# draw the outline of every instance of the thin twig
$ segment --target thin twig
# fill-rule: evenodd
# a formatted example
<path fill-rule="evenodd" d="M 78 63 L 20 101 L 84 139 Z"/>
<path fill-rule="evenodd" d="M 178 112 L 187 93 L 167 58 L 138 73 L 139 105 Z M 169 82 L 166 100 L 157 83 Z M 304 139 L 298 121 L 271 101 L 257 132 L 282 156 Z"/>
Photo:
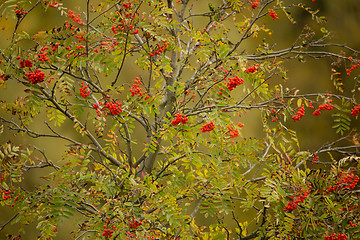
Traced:
<path fill-rule="evenodd" d="M 7 225 L 16 218 L 19 214 L 20 213 L 17 213 L 6 222 L 0 226 L 0 231 L 2 231 L 6 225 Z"/>

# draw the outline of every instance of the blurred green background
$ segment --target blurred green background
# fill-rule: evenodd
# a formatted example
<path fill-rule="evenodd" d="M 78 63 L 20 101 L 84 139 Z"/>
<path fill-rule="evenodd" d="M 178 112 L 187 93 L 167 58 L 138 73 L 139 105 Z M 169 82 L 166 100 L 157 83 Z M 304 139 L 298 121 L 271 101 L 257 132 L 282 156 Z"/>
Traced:
<path fill-rule="evenodd" d="M 316 0 L 313 4 L 312 0 L 302 0 L 307 4 L 320 10 L 320 15 L 327 16 L 326 28 L 333 32 L 333 42 L 344 43 L 355 49 L 360 49 L 360 4 L 353 0 Z M 285 64 L 288 71 L 288 80 L 282 84 L 286 87 L 300 89 L 300 94 L 304 93 L 334 91 L 333 83 L 330 79 L 331 73 L 331 62 L 327 59 L 315 60 L 306 58 L 304 63 L 294 60 Z M 297 130 L 301 148 L 305 150 L 314 151 L 325 142 L 330 142 L 338 138 L 332 129 L 333 121 L 331 114 L 324 112 L 319 117 L 315 118 L 308 114 L 300 121 L 295 124 L 288 120 L 289 128 Z M 294 25 L 287 20 L 285 15 L 279 11 L 279 21 L 268 19 L 266 24 L 274 30 L 269 42 L 275 44 L 275 49 L 282 49 L 290 46 L 306 24 L 313 25 L 310 14 L 300 10 L 292 13 L 298 24 Z M 69 20 L 65 16 L 61 16 L 57 10 L 51 8 L 45 13 L 38 7 L 25 18 L 17 32 L 24 31 L 33 34 L 42 30 L 49 30 L 56 26 L 62 26 L 65 20 Z M 10 139 L 15 144 L 23 144 L 30 143 L 45 149 L 48 157 L 54 161 L 61 160 L 61 155 L 66 148 L 61 140 L 55 139 L 31 139 L 24 137 L 13 137 L 12 133 L 5 129 L 5 134 L 1 135 L 0 144 L 6 142 Z M 258 113 L 251 112 L 240 119 L 245 125 L 243 132 L 243 137 L 259 137 L 263 136 L 261 120 Z M 15 19 L 0 17 L 0 48 L 6 47 L 9 43 L 15 24 Z M 0 99 L 14 99 L 18 96 L 24 95 L 23 89 L 19 88 L 15 82 L 8 81 L 6 92 L 1 88 Z M 85 10 L 86 0 L 75 1 L 71 0 L 62 0 L 63 5 L 77 13 Z M 43 180 L 39 179 L 38 175 L 45 173 L 46 169 L 31 171 L 32 179 L 28 179 L 24 184 L 24 188 L 31 189 L 34 184 L 46 184 Z M 59 233 L 57 239 L 70 239 L 69 233 L 74 228 L 73 221 L 68 221 L 58 228 Z M 7 225 L 0 233 L 0 239 L 5 239 L 6 234 L 16 233 L 19 228 L 15 225 Z M 13 216 L 14 212 L 8 211 L 0 206 L 0 225 Z M 25 228 L 27 232 L 21 239 L 36 239 L 38 233 L 34 230 L 34 226 L 31 225 Z M 213 1 L 197 0 L 197 8 L 207 9 L 208 3 L 223 2 L 219 1 Z M 129 63 L 125 74 L 132 78 L 136 77 L 133 66 Z M 63 125 L 63 131 L 70 133 L 74 130 L 72 124 Z M 41 129 L 43 126 L 40 114 L 34 128 Z M 344 78 L 345 91 L 353 86 L 353 81 L 346 82 L 346 78 Z M 90 1 L 95 8 L 100 1 Z M 359 122 L 353 122 L 353 127 L 359 126 Z M 24 9 L 29 9 L 31 5 L 25 5 Z M 198 220 L 206 222 L 207 220 L 199 218 Z M 353 77 L 358 73 L 354 70 Z M 84 13 L 80 16 L 84 19 Z M 343 69 L 343 75 L 347 75 Z"/>

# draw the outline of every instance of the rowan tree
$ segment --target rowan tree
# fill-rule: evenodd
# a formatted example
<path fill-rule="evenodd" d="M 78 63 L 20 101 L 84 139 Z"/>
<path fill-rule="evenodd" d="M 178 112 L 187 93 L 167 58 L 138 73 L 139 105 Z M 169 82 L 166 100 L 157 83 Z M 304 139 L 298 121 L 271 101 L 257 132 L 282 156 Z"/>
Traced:
<path fill-rule="evenodd" d="M 352 123 L 356 121 L 360 112 L 359 91 L 360 83 L 356 75 L 359 66 L 358 51 L 333 41 L 331 32 L 326 29 L 325 20 L 313 6 L 315 0 L 237 0 L 207 1 L 205 7 L 197 1 L 183 0 L 106 0 L 97 2 L 86 0 L 84 9 L 70 9 L 64 4 L 55 0 L 23 1 L 6 0 L 1 6 L 5 24 L 14 28 L 6 46 L 0 50 L 0 97 L 2 144 L 0 152 L 1 207 L 14 213 L 13 217 L 2 220 L 0 232 L 9 239 L 27 239 L 24 226 L 35 223 L 39 239 L 55 239 L 62 222 L 74 221 L 72 239 L 360 239 L 358 184 L 359 176 L 359 134 Z M 321 92 L 304 92 L 286 87 L 287 75 L 286 62 L 325 59 L 329 61 L 334 89 Z M 334 131 L 339 135 L 335 141 L 326 141 L 317 149 L 301 149 L 296 133 L 291 127 L 308 117 L 314 121 L 331 112 Z M 271 42 L 279 21 L 288 21 L 298 27 L 293 11 L 300 11 L 312 17 L 312 23 L 304 26 L 299 35 L 283 49 Z M 31 14 L 38 9 L 62 16 L 63 22 L 34 33 L 20 28 Z M 255 111 L 262 126 L 263 138 L 253 138 L 242 133 L 247 115 Z M 48 157 L 49 152 L 58 151 L 33 144 L 38 137 L 66 148 L 55 160 Z M 10 224 L 18 225 L 18 232 L 9 232 Z M 29 186 L 28 182 L 34 178 L 43 180 Z M 200 216 L 209 219 L 206 223 L 199 221 Z M 130 75 L 124 74 L 131 67 Z"/>

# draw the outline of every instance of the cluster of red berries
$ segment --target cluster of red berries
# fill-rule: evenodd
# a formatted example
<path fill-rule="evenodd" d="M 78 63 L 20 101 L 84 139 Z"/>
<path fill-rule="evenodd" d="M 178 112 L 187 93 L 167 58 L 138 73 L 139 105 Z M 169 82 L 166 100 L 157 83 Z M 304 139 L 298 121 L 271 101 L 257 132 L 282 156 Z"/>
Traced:
<path fill-rule="evenodd" d="M 121 20 L 120 24 L 116 25 L 112 25 L 112 28 L 111 29 L 115 35 L 116 34 L 120 32 L 119 31 L 123 32 L 126 29 L 131 30 L 135 27 L 131 24 L 126 25 L 125 21 L 123 20 Z M 132 34 L 136 34 L 136 32 L 134 33 L 134 31 L 137 31 L 135 29 Z"/>
<path fill-rule="evenodd" d="M 354 106 L 352 110 L 351 108 L 351 115 L 354 116 L 358 116 L 360 112 L 360 103 L 359 106 Z"/>
<path fill-rule="evenodd" d="M 237 87 L 239 85 L 243 84 L 244 82 L 244 81 L 241 77 L 240 79 L 237 75 L 233 78 L 228 78 L 229 82 L 226 83 L 227 87 L 228 87 L 229 91 L 231 91 Z"/>
<path fill-rule="evenodd" d="M 115 23 L 112 25 L 111 31 L 112 30 L 114 34 L 121 32 L 133 30 L 133 34 L 137 34 L 139 30 L 138 29 L 134 30 L 132 29 L 134 28 L 133 23 L 134 22 L 133 19 L 136 18 L 137 14 L 131 13 L 131 11 L 117 11 L 116 14 L 121 17 L 119 17 L 119 21 L 115 18 L 114 18 L 111 20 Z M 129 9 L 131 7 L 131 3 L 129 1 L 128 3 L 124 3 L 122 4 L 125 9 Z"/>
<path fill-rule="evenodd" d="M 135 229 L 136 231 L 144 222 L 145 224 L 145 220 L 142 220 L 142 222 L 140 222 L 136 220 L 133 217 L 132 219 L 128 219 L 129 223 L 130 230 L 131 229 L 133 230 L 127 231 L 127 233 L 128 237 L 125 239 L 138 239 L 137 236 Z M 147 239 L 154 239 L 153 237 L 151 238 L 148 236 L 147 235 Z"/>
<path fill-rule="evenodd" d="M 132 219 L 133 220 L 129 219 L 128 221 L 130 221 L 129 226 L 131 228 L 136 229 L 142 225 L 142 223 L 137 221 L 138 220 Z"/>
<path fill-rule="evenodd" d="M 310 102 L 308 107 L 312 109 L 314 109 L 314 107 L 313 104 L 312 106 L 313 102 Z"/>
<path fill-rule="evenodd" d="M 174 117 L 177 117 L 170 123 L 174 126 L 179 124 L 182 123 L 184 124 L 187 123 L 188 119 L 186 116 L 179 113 L 174 115 L 176 116 Z"/>
<path fill-rule="evenodd" d="M 116 229 L 116 228 L 113 224 L 112 229 L 112 230 L 109 228 L 107 228 L 107 225 L 104 225 L 103 224 L 104 231 L 102 235 L 103 236 L 106 238 L 111 238 L 113 233 Z M 108 220 L 106 222 L 108 225 L 109 221 L 109 217 Z"/>
<path fill-rule="evenodd" d="M 47 2 L 49 3 L 49 7 L 55 7 L 53 8 L 58 7 L 59 3 L 57 1 L 53 0 L 51 2 Z"/>
<path fill-rule="evenodd" d="M 331 235 L 329 235 L 324 238 L 324 240 L 346 240 L 347 238 L 348 237 L 344 234 L 340 234 L 340 233 L 338 234 L 334 233 Z"/>
<path fill-rule="evenodd" d="M 299 120 L 303 117 L 305 112 L 304 105 L 303 103 L 301 107 L 301 108 L 298 109 L 297 114 L 297 115 L 292 116 L 292 118 L 294 122 Z"/>
<path fill-rule="evenodd" d="M 84 36 L 84 33 L 80 33 L 82 34 L 78 33 L 76 36 L 75 34 L 75 38 L 79 39 L 78 40 L 78 43 L 85 42 L 86 40 Z"/>
<path fill-rule="evenodd" d="M 100 115 L 104 109 L 104 108 L 108 110 L 108 111 L 111 115 L 115 115 L 116 116 L 120 114 L 120 112 L 123 112 L 123 109 L 122 111 L 121 106 L 122 104 L 113 100 L 114 101 L 107 102 L 107 103 L 103 105 L 102 101 L 97 104 L 92 105 L 95 110 L 96 108 L 97 115 L 100 116 Z M 102 108 L 99 107 L 102 106 Z"/>
<path fill-rule="evenodd" d="M 165 44 L 161 46 L 160 44 L 157 44 L 158 50 L 156 50 L 153 52 L 149 52 L 150 57 L 151 56 L 154 56 L 159 55 L 164 52 L 166 48 L 169 44 L 166 40 L 164 43 Z"/>
<path fill-rule="evenodd" d="M 131 8 L 131 3 L 130 2 L 128 3 L 123 3 L 122 5 L 127 9 Z"/>
<path fill-rule="evenodd" d="M 210 122 L 206 124 L 205 124 L 200 128 L 202 132 L 205 132 L 212 131 L 215 127 L 214 123 L 212 121 Z"/>
<path fill-rule="evenodd" d="M 93 106 L 94 109 L 96 109 L 97 115 L 100 116 L 101 114 L 101 110 L 100 106 L 102 105 L 102 102 L 98 102 L 100 103 L 98 104 L 95 103 Z"/>
<path fill-rule="evenodd" d="M 18 9 L 20 8 L 16 7 L 14 9 L 16 15 L 18 19 L 22 18 L 27 14 L 29 13 L 23 9 Z"/>
<path fill-rule="evenodd" d="M 81 21 L 80 17 L 80 14 L 77 15 L 79 16 L 74 15 L 74 12 L 70 10 L 68 12 L 68 17 L 74 19 L 72 20 L 80 24 L 85 24 Z"/>
<path fill-rule="evenodd" d="M 57 44 L 52 43 L 51 45 L 53 53 L 57 51 L 59 46 L 61 45 L 60 42 L 55 43 Z M 63 45 L 65 45 L 64 43 Z"/>
<path fill-rule="evenodd" d="M 141 96 L 142 96 L 142 92 L 141 94 L 142 88 L 141 90 L 140 85 L 142 85 L 142 84 L 138 77 L 137 77 L 134 82 L 133 86 L 132 87 L 129 91 L 131 92 L 131 96 L 134 96 L 138 94 Z"/>
<path fill-rule="evenodd" d="M 360 64 L 355 64 L 357 65 L 353 65 L 350 69 L 347 69 L 347 76 L 350 76 L 351 72 L 355 69 L 359 67 Z"/>
<path fill-rule="evenodd" d="M 279 19 L 277 16 L 277 15 L 273 9 L 272 9 L 268 12 L 270 16 L 271 16 L 273 20 L 275 20 Z"/>
<path fill-rule="evenodd" d="M 122 105 L 121 103 L 117 102 L 110 102 L 106 103 L 103 107 L 108 109 L 111 115 L 119 115 L 119 113 L 123 111 L 120 106 Z"/>
<path fill-rule="evenodd" d="M 351 226 L 352 227 L 356 227 L 358 223 L 357 222 L 353 223 L 351 222 L 353 221 L 349 221 L 349 223 Z"/>
<path fill-rule="evenodd" d="M 256 68 L 260 65 L 258 64 L 254 65 L 256 66 L 252 66 L 248 68 L 243 72 L 248 73 L 253 73 L 257 71 L 258 69 Z"/>
<path fill-rule="evenodd" d="M 317 116 L 319 115 L 321 110 L 331 110 L 335 107 L 331 104 L 332 100 L 329 100 L 329 103 L 320 105 L 318 109 L 316 109 L 313 113 L 313 115 Z"/>
<path fill-rule="evenodd" d="M 255 9 L 257 8 L 260 2 L 260 0 L 252 0 L 252 8 Z"/>
<path fill-rule="evenodd" d="M 102 235 L 107 238 L 111 238 L 112 236 L 113 230 L 107 229 L 105 228 L 103 234 Z M 104 225 L 105 226 L 106 228 L 106 225 Z"/>
<path fill-rule="evenodd" d="M 18 200 L 20 195 L 20 191 L 18 194 L 14 199 L 13 203 L 9 205 L 10 207 L 14 207 L 15 204 Z"/>
<path fill-rule="evenodd" d="M 42 62 L 49 61 L 50 61 L 50 60 L 47 55 L 48 54 L 47 49 L 48 51 L 49 47 L 42 47 L 44 48 L 40 49 L 39 53 L 37 54 L 38 58 L 38 60 Z"/>
<path fill-rule="evenodd" d="M 228 135 L 232 138 L 239 136 L 239 132 L 235 129 L 232 127 L 228 127 L 228 130 L 227 135 Z"/>
<path fill-rule="evenodd" d="M 3 191 L 0 191 L 1 194 L 4 194 L 3 199 L 4 200 L 10 199 L 11 197 L 10 193 L 11 195 L 11 190 L 5 191 L 6 190 L 1 190 Z"/>
<path fill-rule="evenodd" d="M 66 47 L 66 49 L 70 52 L 65 56 L 68 58 L 70 58 L 72 56 L 76 57 L 85 55 L 86 53 L 83 51 L 82 51 L 85 47 L 82 45 L 76 45 L 74 50 L 70 47 Z"/>
<path fill-rule="evenodd" d="M 144 100 L 146 100 L 150 98 L 147 94 L 147 91 L 143 92 L 142 91 L 141 87 L 140 87 L 142 84 L 138 77 L 136 77 L 136 78 L 133 85 L 132 86 L 129 91 L 131 92 L 131 97 L 136 96 L 134 95 L 139 95 L 137 96 L 141 97 L 145 96 Z"/>
<path fill-rule="evenodd" d="M 298 197 L 294 200 L 288 203 L 286 207 L 282 210 L 285 212 L 290 212 L 297 208 L 298 204 L 303 202 L 307 197 L 309 194 L 311 190 L 311 184 L 309 184 L 309 190 L 304 192 L 303 194 L 300 193 Z M 293 199 L 294 199 L 294 196 L 290 197 Z M 301 192 L 303 192 L 303 189 L 301 189 Z"/>
<path fill-rule="evenodd" d="M 316 153 L 313 153 L 312 164 L 315 164 L 319 159 L 319 158 Z"/>
<path fill-rule="evenodd" d="M 82 83 L 81 81 L 80 95 L 84 98 L 88 97 L 90 94 L 90 90 L 88 90 L 88 88 L 83 81 Z"/>
<path fill-rule="evenodd" d="M 1 182 L 3 181 L 5 177 L 5 173 L 2 173 L 2 175 L 0 179 L 0 183 Z"/>
<path fill-rule="evenodd" d="M 75 26 L 74 26 L 67 21 L 65 21 L 64 24 L 66 29 L 69 30 L 75 30 Z"/>
<path fill-rule="evenodd" d="M 301 108 L 298 109 L 297 113 L 298 114 L 292 117 L 292 118 L 294 122 L 299 120 L 303 117 L 305 113 L 304 104 L 302 104 Z"/>
<path fill-rule="evenodd" d="M 28 79 L 30 83 L 35 84 L 39 83 L 43 81 L 44 81 L 45 77 L 46 77 L 44 73 L 42 72 L 40 72 L 42 71 L 38 69 L 33 72 L 25 73 L 25 74 Z"/>
<path fill-rule="evenodd" d="M 27 67 L 31 68 L 33 65 L 31 61 L 27 60 L 21 60 L 20 63 L 20 68 L 24 68 Z"/>
<path fill-rule="evenodd" d="M 3 199 L 4 200 L 6 200 L 12 197 L 11 196 L 10 193 L 11 195 L 11 190 L 6 191 L 2 190 L 1 192 L 0 190 L 0 193 L 3 193 L 4 194 Z"/>
<path fill-rule="evenodd" d="M 327 194 L 337 189 L 341 190 L 342 189 L 346 189 L 353 190 L 356 186 L 359 180 L 359 178 L 358 176 L 353 174 L 354 173 L 349 174 L 341 172 L 340 172 L 338 177 L 339 179 L 335 185 L 334 186 L 330 186 L 327 190 L 324 190 L 325 194 Z"/>

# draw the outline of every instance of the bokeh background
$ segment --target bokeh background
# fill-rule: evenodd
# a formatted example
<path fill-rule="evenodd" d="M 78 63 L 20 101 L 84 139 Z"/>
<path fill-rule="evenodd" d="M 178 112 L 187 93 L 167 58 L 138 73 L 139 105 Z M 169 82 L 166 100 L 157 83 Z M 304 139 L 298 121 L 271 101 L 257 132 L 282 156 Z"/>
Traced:
<path fill-rule="evenodd" d="M 320 14 L 327 17 L 326 28 L 333 32 L 333 42 L 343 43 L 354 49 L 360 49 L 360 5 L 357 0 L 317 0 L 313 2 L 309 0 L 302 1 L 320 10 Z M 288 71 L 288 81 L 281 83 L 286 87 L 299 89 L 301 94 L 322 91 L 335 91 L 330 77 L 331 73 L 331 61 L 327 59 L 315 60 L 307 58 L 302 63 L 295 59 L 285 64 Z M 304 150 L 314 151 L 326 142 L 331 142 L 339 137 L 332 131 L 333 120 L 330 113 L 323 112 L 319 117 L 315 118 L 309 114 L 295 124 L 288 122 L 289 127 L 296 130 L 300 141 L 300 147 Z M 306 24 L 313 25 L 310 15 L 303 11 L 299 10 L 292 13 L 298 24 L 294 25 L 287 20 L 285 15 L 279 11 L 279 20 L 275 22 L 270 19 L 265 23 L 274 30 L 269 42 L 276 44 L 275 49 L 287 48 L 298 36 Z M 31 34 L 44 30 L 49 30 L 56 26 L 62 26 L 67 18 L 54 9 L 50 9 L 45 13 L 38 7 L 30 13 L 19 27 L 18 32 L 25 31 Z M 23 144 L 30 143 L 45 149 L 49 158 L 55 162 L 61 161 L 61 155 L 65 149 L 65 143 L 60 140 L 38 139 L 31 139 L 24 137 L 15 137 L 7 129 L 1 137 L 0 142 L 2 144 L 10 139 L 15 144 Z M 243 137 L 259 137 L 263 136 L 261 120 L 258 113 L 254 112 L 241 119 L 244 124 Z M 9 43 L 15 24 L 15 19 L 0 17 L 0 48 L 6 47 Z M 23 89 L 19 88 L 18 85 L 9 81 L 6 91 L 1 90 L 0 99 L 14 99 L 18 96 L 24 95 Z M 38 177 L 46 173 L 46 169 L 31 171 L 31 178 L 24 183 L 24 188 L 30 189 L 36 184 L 47 184 Z M 63 5 L 77 13 L 82 12 L 86 5 L 86 0 L 62 0 Z M 58 228 L 59 233 L 57 239 L 71 239 L 69 234 L 74 227 L 74 221 L 67 221 Z M 36 239 L 38 233 L 32 224 L 24 228 L 27 232 L 21 239 Z M 5 239 L 6 234 L 16 233 L 19 227 L 15 225 L 7 225 L 0 233 L 0 239 Z M 10 211 L 6 211 L 0 206 L 0 226 L 15 214 Z M 207 9 L 210 2 L 216 6 L 217 2 L 221 3 L 223 1 L 197 0 L 197 7 Z M 129 78 L 136 77 L 133 64 L 127 62 L 125 75 Z M 71 123 L 62 128 L 64 133 L 70 133 L 74 130 Z M 39 128 L 43 127 L 41 114 L 33 128 Z M 345 91 L 352 87 L 353 82 L 346 82 L 346 78 L 344 78 Z M 352 121 L 352 127 L 359 127 L 359 122 Z M 100 1 L 90 1 L 95 8 Z M 24 9 L 28 9 L 31 5 L 26 5 Z M 208 221 L 199 217 L 199 221 Z M 352 77 L 359 73 L 354 71 Z M 74 216 L 75 221 L 80 216 Z M 0 0 L 0 5 L 5 1 Z M 254 47 L 258 41 L 254 41 Z M 343 75 L 347 75 L 343 69 Z"/>

